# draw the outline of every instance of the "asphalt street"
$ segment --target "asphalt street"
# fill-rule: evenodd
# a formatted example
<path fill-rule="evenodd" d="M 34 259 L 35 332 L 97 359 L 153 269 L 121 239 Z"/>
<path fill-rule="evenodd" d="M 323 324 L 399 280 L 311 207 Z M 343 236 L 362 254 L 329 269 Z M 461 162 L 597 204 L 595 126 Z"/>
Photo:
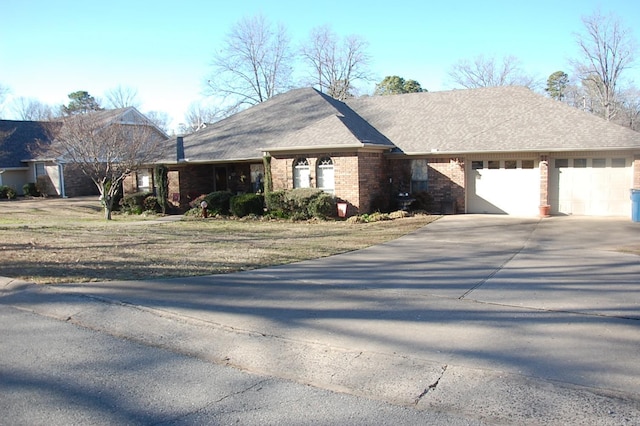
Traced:
<path fill-rule="evenodd" d="M 194 369 L 212 369 L 194 388 L 215 383 L 210 374 L 234 374 L 297 391 L 315 393 L 330 406 L 336 398 L 355 404 L 347 423 L 386 424 L 402 411 L 395 424 L 451 424 L 457 420 L 466 424 L 640 424 L 640 256 L 626 252 L 640 249 L 640 225 L 621 218 L 556 217 L 544 219 L 478 215 L 447 216 L 403 238 L 364 250 L 306 262 L 234 274 L 181 279 L 35 287 L 5 280 L 0 306 L 3 310 L 3 342 L 30 336 L 29 325 L 20 334 L 13 329 L 20 324 L 46 324 L 93 336 L 88 341 L 112 340 L 112 346 L 133 345 L 139 351 L 150 350 L 149 359 L 172 355 L 178 365 L 195 365 Z M 336 409 L 313 409 L 315 417 L 268 417 L 267 423 L 344 423 L 339 404 Z M 24 355 L 26 364 L 42 362 L 52 375 L 59 367 L 46 367 L 49 344 L 43 344 L 41 354 L 28 361 L 28 341 L 17 355 L 3 344 L 2 371 L 10 377 L 21 377 L 7 360 Z M 135 422 L 154 423 L 181 417 L 163 412 L 135 397 L 130 404 L 141 409 L 130 416 Z M 212 396 L 208 421 L 227 425 L 233 418 L 224 416 Z M 241 401 L 249 393 L 223 386 L 221 394 L 239 393 L 233 401 Z M 0 406 L 4 412 L 23 413 L 15 402 Z M 0 391 L 14 395 L 22 387 L 3 384 Z M 49 380 L 31 390 L 46 396 Z M 91 343 L 86 351 L 104 351 L 104 345 Z M 117 362 L 127 351 L 108 351 Z M 256 418 L 242 417 L 240 423 L 256 424 Z M 117 377 L 122 367 L 114 362 L 112 376 Z M 165 406 L 181 411 L 180 404 L 170 401 Z M 11 318 L 16 315 L 29 317 L 25 321 Z M 43 334 L 51 340 L 58 331 Z M 153 383 L 153 389 L 163 389 L 163 384 Z M 127 401 L 115 399 L 114 408 Z"/>

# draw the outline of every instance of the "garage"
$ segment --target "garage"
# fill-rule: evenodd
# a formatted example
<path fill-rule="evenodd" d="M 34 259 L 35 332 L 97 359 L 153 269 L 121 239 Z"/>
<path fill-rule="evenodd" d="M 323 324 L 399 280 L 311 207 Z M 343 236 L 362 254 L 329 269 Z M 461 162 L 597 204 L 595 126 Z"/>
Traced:
<path fill-rule="evenodd" d="M 633 166 L 632 157 L 616 155 L 575 158 L 559 156 L 553 159 L 550 171 L 550 201 L 552 214 L 567 215 L 630 216 L 631 206 L 629 189 L 633 187 Z"/>
<path fill-rule="evenodd" d="M 472 159 L 467 165 L 467 213 L 498 214 L 506 214 L 520 216 L 533 216 L 538 214 L 539 210 L 540 188 L 540 174 L 537 160 L 531 159 Z"/>

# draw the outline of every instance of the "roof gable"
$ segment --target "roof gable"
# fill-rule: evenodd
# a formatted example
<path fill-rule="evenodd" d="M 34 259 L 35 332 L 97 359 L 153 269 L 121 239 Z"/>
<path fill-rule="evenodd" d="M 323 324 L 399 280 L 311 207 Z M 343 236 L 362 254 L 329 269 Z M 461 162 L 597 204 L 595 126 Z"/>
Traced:
<path fill-rule="evenodd" d="M 254 159 L 262 158 L 260 151 L 288 147 L 338 146 L 360 144 L 379 144 L 389 147 L 393 146 L 386 138 L 343 103 L 326 96 L 311 88 L 293 90 L 273 97 L 266 101 L 206 127 L 183 138 L 185 156 L 188 161 L 222 161 Z M 340 138 L 327 138 L 327 132 L 334 135 L 341 134 Z"/>

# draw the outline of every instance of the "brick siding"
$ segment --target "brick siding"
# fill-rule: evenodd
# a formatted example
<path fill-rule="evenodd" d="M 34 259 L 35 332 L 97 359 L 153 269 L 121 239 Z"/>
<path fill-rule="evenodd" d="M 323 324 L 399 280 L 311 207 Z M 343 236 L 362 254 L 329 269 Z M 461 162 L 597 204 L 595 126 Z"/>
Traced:
<path fill-rule="evenodd" d="M 376 201 L 386 189 L 383 184 L 387 179 L 387 164 L 381 152 L 329 152 L 304 156 L 309 163 L 311 183 L 312 188 L 317 186 L 317 169 L 318 161 L 325 156 L 332 159 L 334 167 L 334 195 L 340 200 L 348 204 L 347 216 L 371 211 Z M 294 164 L 302 155 L 288 156 L 276 154 L 272 156 L 271 165 L 272 180 L 274 190 L 287 190 L 293 188 L 293 174 Z"/>

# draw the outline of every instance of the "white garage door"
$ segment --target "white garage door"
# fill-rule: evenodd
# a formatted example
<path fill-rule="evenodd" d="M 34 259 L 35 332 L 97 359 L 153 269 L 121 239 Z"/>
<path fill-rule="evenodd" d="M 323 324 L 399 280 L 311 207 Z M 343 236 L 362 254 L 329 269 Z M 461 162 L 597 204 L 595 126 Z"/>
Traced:
<path fill-rule="evenodd" d="M 550 171 L 550 201 L 553 214 L 565 214 L 607 216 L 629 216 L 631 211 L 631 204 L 629 190 L 632 186 L 633 176 L 632 161 L 628 158 L 606 158 L 558 158 L 553 161 L 554 165 Z"/>
<path fill-rule="evenodd" d="M 467 213 L 505 214 L 523 216 L 533 216 L 539 214 L 540 176 L 536 160 L 473 160 L 467 167 Z"/>

